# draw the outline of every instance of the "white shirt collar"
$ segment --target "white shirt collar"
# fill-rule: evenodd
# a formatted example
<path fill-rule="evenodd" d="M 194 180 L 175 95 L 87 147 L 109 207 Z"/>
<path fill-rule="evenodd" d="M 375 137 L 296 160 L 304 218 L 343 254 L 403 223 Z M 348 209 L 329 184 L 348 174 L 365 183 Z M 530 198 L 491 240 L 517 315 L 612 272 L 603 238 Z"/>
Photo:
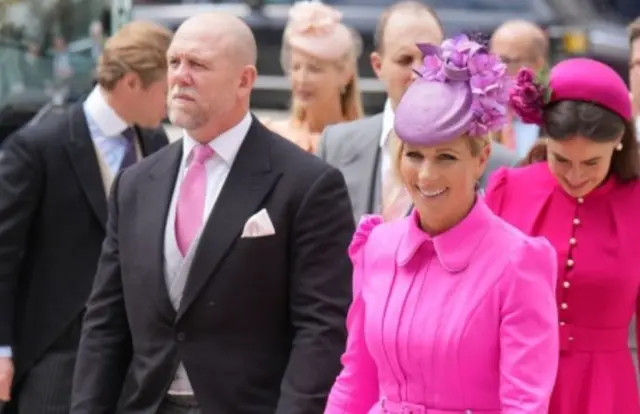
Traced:
<path fill-rule="evenodd" d="M 127 123 L 121 118 L 117 114 L 109 105 L 102 93 L 100 86 L 96 85 L 83 104 L 83 108 L 86 114 L 100 130 L 105 137 L 113 137 L 121 135 L 128 127 Z"/>
<path fill-rule="evenodd" d="M 214 139 L 208 144 L 221 159 L 230 167 L 231 167 L 252 123 L 252 116 L 248 111 L 243 119 L 237 124 Z M 186 166 L 192 152 L 193 148 L 199 144 L 196 140 L 189 136 L 187 132 L 183 130 L 183 148 L 182 163 Z"/>
<path fill-rule="evenodd" d="M 393 129 L 395 115 L 390 101 L 391 100 L 387 99 L 384 107 L 382 125 L 380 140 L 380 148 L 386 148 L 388 137 L 390 133 Z"/>

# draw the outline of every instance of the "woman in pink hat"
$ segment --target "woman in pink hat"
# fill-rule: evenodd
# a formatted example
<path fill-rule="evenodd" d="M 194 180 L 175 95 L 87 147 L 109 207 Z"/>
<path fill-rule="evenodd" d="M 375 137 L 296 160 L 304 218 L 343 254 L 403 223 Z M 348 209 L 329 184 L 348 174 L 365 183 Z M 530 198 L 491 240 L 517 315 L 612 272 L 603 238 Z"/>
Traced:
<path fill-rule="evenodd" d="M 559 369 L 549 414 L 640 414 L 636 376 L 628 343 L 628 332 L 631 319 L 637 307 L 640 284 L 640 247 L 638 231 L 640 227 L 640 162 L 628 91 L 622 79 L 608 66 L 588 58 L 564 60 L 553 68 L 548 79 L 536 79 L 530 70 L 522 70 L 511 93 L 510 105 L 524 121 L 541 125 L 548 137 L 531 151 L 526 168 L 496 171 L 485 198 L 492 210 L 525 233 L 547 238 L 556 249 L 559 266 L 557 297 L 559 340 Z"/>
<path fill-rule="evenodd" d="M 339 11 L 316 0 L 298 2 L 291 8 L 287 25 L 285 29 L 281 59 L 284 70 L 290 77 L 292 92 L 292 105 L 291 114 L 288 119 L 277 121 L 266 121 L 266 125 L 276 132 L 296 143 L 306 151 L 315 152 L 317 142 L 323 130 L 328 125 L 360 118 L 363 114 L 356 63 L 361 47 L 358 35 L 341 22 L 342 17 Z"/>
<path fill-rule="evenodd" d="M 482 46 L 463 35 L 443 42 L 442 46 L 419 45 L 425 56 L 418 79 L 410 86 L 397 107 L 394 127 L 399 141 L 394 159 L 395 169 L 414 202 L 415 210 L 407 218 L 383 223 L 379 216 L 366 216 L 360 224 L 349 250 L 354 266 L 354 299 L 347 321 L 349 335 L 342 370 L 330 393 L 325 414 L 546 414 L 557 368 L 557 312 L 554 293 L 557 268 L 555 253 L 546 239 L 529 237 L 494 215 L 474 190 L 490 155 L 489 134 L 503 128 L 508 97 L 504 64 Z"/>

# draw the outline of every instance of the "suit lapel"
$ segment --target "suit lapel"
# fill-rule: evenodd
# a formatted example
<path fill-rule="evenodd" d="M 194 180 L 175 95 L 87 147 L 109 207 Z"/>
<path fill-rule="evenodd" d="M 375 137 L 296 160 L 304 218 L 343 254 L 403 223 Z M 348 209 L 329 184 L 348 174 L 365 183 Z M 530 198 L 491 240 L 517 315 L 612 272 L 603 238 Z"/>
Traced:
<path fill-rule="evenodd" d="M 178 141 L 172 144 L 162 153 L 157 158 L 149 171 L 149 178 L 148 182 L 140 186 L 137 199 L 141 214 L 137 219 L 139 228 L 139 234 L 145 234 L 144 244 L 139 253 L 148 256 L 156 269 L 151 276 L 156 279 L 154 297 L 159 299 L 159 305 L 161 313 L 168 323 L 173 323 L 175 316 L 175 311 L 169 297 L 166 285 L 164 266 L 164 242 L 167 217 L 182 156 L 182 142 Z"/>
<path fill-rule="evenodd" d="M 70 139 L 67 144 L 67 150 L 69 154 L 71 163 L 85 195 L 100 224 L 105 227 L 107 216 L 106 196 L 95 149 L 83 109 L 82 104 L 77 104 L 72 106 L 68 114 L 68 122 L 70 134 Z"/>
<path fill-rule="evenodd" d="M 367 206 L 367 212 L 377 213 L 380 209 L 381 200 L 380 175 L 380 161 L 381 159 L 380 138 L 382 131 L 382 114 L 369 119 L 369 125 L 363 128 L 363 132 L 360 142 L 363 144 L 360 150 L 361 156 L 361 167 L 362 171 L 363 187 L 369 190 L 360 194 L 367 199 L 361 199 L 361 204 Z"/>
<path fill-rule="evenodd" d="M 271 144 L 274 136 L 269 132 L 254 118 L 251 126 L 233 164 L 219 196 L 203 230 L 188 277 L 178 313 L 178 318 L 182 316 L 193 302 L 199 292 L 218 267 L 233 244 L 239 237 L 248 218 L 257 212 L 262 202 L 277 182 L 280 174 L 272 169 L 271 160 Z"/>
<path fill-rule="evenodd" d="M 148 129 L 142 128 L 135 126 L 136 133 L 139 138 L 141 152 L 143 157 L 145 157 L 157 151 L 167 144 L 168 139 L 162 136 L 164 133 L 159 129 Z"/>

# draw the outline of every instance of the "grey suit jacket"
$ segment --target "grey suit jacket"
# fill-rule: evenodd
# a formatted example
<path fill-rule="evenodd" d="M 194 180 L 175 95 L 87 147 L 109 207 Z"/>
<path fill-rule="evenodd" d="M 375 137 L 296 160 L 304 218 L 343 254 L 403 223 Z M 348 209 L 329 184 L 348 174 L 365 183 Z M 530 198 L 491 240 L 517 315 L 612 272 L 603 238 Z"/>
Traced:
<path fill-rule="evenodd" d="M 350 122 L 333 125 L 326 128 L 317 149 L 318 156 L 341 171 L 346 181 L 356 221 L 365 214 L 376 213 L 380 211 L 381 197 L 381 188 L 380 165 L 381 149 L 379 144 L 382 131 L 383 114 L 379 113 L 373 116 Z M 480 186 L 485 189 L 491 172 L 502 166 L 513 166 L 519 161 L 515 153 L 498 143 L 493 143 L 490 157 L 487 168 L 480 181 Z"/>

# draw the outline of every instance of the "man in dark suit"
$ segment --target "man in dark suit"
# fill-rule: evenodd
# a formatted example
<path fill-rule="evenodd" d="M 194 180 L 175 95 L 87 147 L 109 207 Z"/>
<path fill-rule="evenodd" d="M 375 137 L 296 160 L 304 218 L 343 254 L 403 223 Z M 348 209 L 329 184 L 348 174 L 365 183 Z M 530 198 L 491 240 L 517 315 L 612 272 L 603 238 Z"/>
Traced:
<path fill-rule="evenodd" d="M 322 414 L 330 388 L 341 367 L 339 359 L 346 345 L 345 318 L 351 299 L 351 267 L 346 252 L 355 227 L 345 182 L 340 172 L 265 128 L 249 111 L 251 90 L 256 78 L 256 42 L 247 25 L 231 15 L 213 13 L 195 16 L 179 27 L 168 53 L 169 117 L 174 125 L 184 128 L 184 138 L 118 175 L 112 190 L 106 239 L 85 319 L 74 379 L 71 414 L 114 414 L 118 400 L 124 401 L 119 413 L 145 413 Z"/>
<path fill-rule="evenodd" d="M 167 137 L 159 126 L 166 112 L 166 52 L 173 33 L 160 26 L 147 23 L 133 23 L 125 27 L 108 42 L 98 68 L 98 85 L 85 100 L 60 113 L 52 114 L 16 132 L 3 144 L 0 161 L 0 400 L 12 399 L 3 412 L 22 414 L 67 414 L 69 410 L 71 386 L 84 309 L 90 293 L 105 232 L 107 216 L 107 196 L 114 176 L 120 170 L 167 145 Z"/>

